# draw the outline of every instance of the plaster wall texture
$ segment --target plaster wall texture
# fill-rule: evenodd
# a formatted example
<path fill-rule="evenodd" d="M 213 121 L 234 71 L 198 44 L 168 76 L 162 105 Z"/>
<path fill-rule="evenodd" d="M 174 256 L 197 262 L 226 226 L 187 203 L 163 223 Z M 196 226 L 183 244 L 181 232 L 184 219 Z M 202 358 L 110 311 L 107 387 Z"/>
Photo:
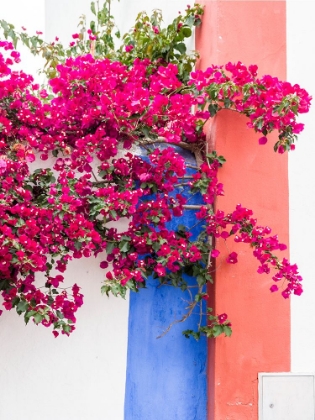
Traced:
<path fill-rule="evenodd" d="M 231 419 L 244 420 L 256 420 L 258 413 L 257 372 L 290 371 L 290 305 L 278 294 L 271 294 L 269 290 L 271 283 L 270 277 L 257 274 L 257 261 L 253 258 L 251 249 L 241 244 L 219 240 L 215 246 L 222 252 L 216 262 L 216 278 L 213 292 L 216 313 L 227 312 L 232 322 L 233 330 L 232 338 L 221 337 L 209 343 L 208 368 L 208 415 L 211 420 Z M 277 136 L 269 136 L 269 143 L 263 147 L 258 145 L 259 135 L 248 129 L 245 117 L 226 111 L 221 111 L 213 122 L 210 129 L 212 140 L 216 142 L 216 149 L 226 157 L 227 163 L 223 166 L 220 178 L 224 185 L 225 195 L 217 200 L 219 208 L 228 212 L 233 211 L 237 202 L 252 210 L 260 225 L 270 225 L 274 233 L 278 233 L 282 241 L 288 242 L 288 191 L 287 156 L 273 153 L 272 147 Z M 286 74 L 285 2 L 277 1 L 215 1 L 203 0 L 206 7 L 202 30 L 196 34 L 197 48 L 201 52 L 200 67 L 204 69 L 213 63 L 222 65 L 228 62 L 240 61 L 246 65 L 258 64 L 259 75 L 271 74 L 285 80 Z M 226 263 L 226 258 L 232 250 L 239 253 L 239 264 L 232 266 Z"/>
<path fill-rule="evenodd" d="M 314 163 L 315 149 L 315 104 L 313 99 L 311 110 L 308 114 L 302 116 L 301 122 L 305 123 L 305 129 L 300 136 L 296 149 L 289 157 L 290 215 L 290 248 L 291 260 L 297 262 L 304 280 L 304 293 L 298 298 L 292 298 L 291 303 L 291 369 L 295 372 L 315 372 L 315 358 L 314 354 L 315 342 L 315 304 L 314 259 L 314 243 L 315 229 L 314 220 L 315 198 L 315 167 Z M 315 98 L 315 81 L 314 77 L 315 59 L 313 52 L 314 48 L 315 30 L 312 18 L 315 12 L 315 1 L 305 1 L 289 0 L 287 4 L 287 62 L 288 80 L 300 84 Z"/>
<path fill-rule="evenodd" d="M 113 297 L 102 296 L 100 290 L 104 272 L 98 267 L 102 257 L 95 260 L 89 259 L 72 262 L 66 275 L 70 285 L 76 282 L 81 286 L 85 297 L 83 306 L 77 313 L 77 328 L 71 337 L 61 336 L 55 339 L 49 330 L 30 324 L 26 327 L 14 311 L 4 312 L 0 319 L 0 418 L 4 420 L 17 420 L 21 418 L 28 420 L 78 420 L 123 419 L 126 368 L 129 297 L 125 300 Z M 38 30 L 43 32 L 47 40 L 51 40 L 58 34 L 65 39 L 75 33 L 78 17 L 89 8 L 89 1 L 74 0 L 61 3 L 39 0 L 14 0 L 9 2 L 0 0 L 0 17 L 14 24 L 18 30 L 23 24 L 31 34 Z M 24 49 L 20 68 L 34 75 L 42 63 L 34 58 Z"/>
<path fill-rule="evenodd" d="M 188 329 L 195 329 L 200 319 L 199 309 L 195 309 L 194 313 L 183 323 L 175 324 L 167 334 L 162 335 L 174 321 L 182 318 L 187 312 L 187 302 L 191 301 L 191 294 L 194 295 L 194 289 L 184 293 L 171 287 L 159 287 L 159 282 L 150 278 L 147 283 L 147 289 L 137 294 L 131 294 L 130 301 L 128 352 L 125 405 L 125 420 L 180 420 L 184 419 L 195 420 L 206 420 L 207 384 L 206 370 L 207 360 L 207 340 L 203 336 L 198 342 L 192 339 L 186 340 L 181 331 Z M 196 226 L 190 231 L 195 239 L 201 231 L 195 215 L 195 211 L 186 210 L 180 218 L 174 219 L 168 223 L 168 228 L 176 230 L 179 224 L 189 227 Z M 178 147 L 175 151 L 180 154 L 190 166 L 196 166 L 196 161 L 193 154 Z M 202 200 L 199 194 L 193 196 L 189 195 L 190 187 L 184 187 L 181 191 L 189 200 L 189 204 L 200 204 Z M 188 284 L 196 284 L 190 278 L 186 278 Z M 194 173 L 195 169 L 188 169 L 190 174 Z M 203 302 L 203 312 L 207 308 Z"/>

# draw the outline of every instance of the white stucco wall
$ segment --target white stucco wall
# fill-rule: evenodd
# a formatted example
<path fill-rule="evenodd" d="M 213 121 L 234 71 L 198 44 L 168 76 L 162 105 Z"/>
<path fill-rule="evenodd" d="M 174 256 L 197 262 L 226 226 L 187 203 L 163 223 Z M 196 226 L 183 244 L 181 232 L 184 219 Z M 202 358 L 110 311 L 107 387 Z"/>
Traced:
<path fill-rule="evenodd" d="M 0 319 L 0 420 L 17 420 L 22 418 L 26 420 L 78 420 L 123 419 L 127 345 L 127 329 L 129 302 L 120 298 L 102 296 L 100 290 L 104 272 L 99 267 L 101 257 L 96 260 L 87 259 L 73 262 L 66 274 L 70 284 L 76 282 L 80 285 L 85 296 L 83 307 L 77 312 L 77 329 L 70 337 L 62 336 L 55 339 L 50 331 L 41 326 L 30 324 L 25 328 L 23 321 L 14 311 L 4 312 Z M 77 18 L 89 1 L 67 1 L 62 3 L 62 9 L 58 9 L 58 3 L 41 0 L 0 0 L 0 18 L 14 24 L 17 30 L 24 25 L 30 34 L 38 30 L 43 31 L 48 40 L 48 34 L 64 36 L 76 32 Z M 28 73 L 35 74 L 40 67 L 40 61 L 29 54 L 27 50 L 23 50 L 21 68 Z M 54 3 L 56 8 L 50 7 Z"/>
<path fill-rule="evenodd" d="M 292 372 L 315 372 L 315 293 L 314 248 L 315 226 L 314 220 L 315 212 L 315 166 L 314 162 L 315 152 L 315 103 L 313 99 L 313 105 L 310 113 L 302 117 L 301 121 L 305 123 L 305 130 L 301 135 L 295 151 L 290 154 L 289 165 L 290 197 L 290 244 L 291 260 L 296 262 L 304 279 L 304 294 L 300 297 L 293 297 L 291 303 L 292 312 L 291 321 L 292 325 L 291 348 Z M 287 0 L 287 43 L 288 65 L 288 80 L 299 84 L 308 90 L 313 97 L 315 97 L 315 80 L 314 76 L 315 62 L 314 48 L 315 30 L 314 24 L 315 2 L 302 0 Z"/>
<path fill-rule="evenodd" d="M 13 312 L 4 312 L 0 319 L 0 419 L 7 420 L 78 420 L 123 419 L 124 394 L 126 359 L 128 302 L 112 297 L 101 296 L 100 287 L 102 275 L 98 267 L 101 258 L 97 261 L 81 260 L 71 265 L 67 276 L 71 282 L 76 281 L 82 288 L 85 298 L 85 303 L 77 313 L 77 329 L 70 337 L 62 336 L 55 339 L 49 330 L 31 323 L 25 327 L 22 320 Z"/>

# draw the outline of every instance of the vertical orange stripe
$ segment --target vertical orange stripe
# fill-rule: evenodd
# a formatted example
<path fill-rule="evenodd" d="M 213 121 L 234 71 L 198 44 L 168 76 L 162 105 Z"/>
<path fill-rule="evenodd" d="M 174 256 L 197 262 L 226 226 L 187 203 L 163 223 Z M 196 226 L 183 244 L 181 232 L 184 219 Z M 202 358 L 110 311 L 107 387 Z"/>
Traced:
<path fill-rule="evenodd" d="M 257 274 L 258 263 L 247 245 L 220 241 L 217 246 L 221 254 L 217 262 L 214 303 L 216 313 L 227 312 L 233 324 L 233 334 L 231 338 L 220 337 L 209 345 L 209 379 L 208 418 L 212 420 L 256 420 L 258 416 L 257 372 L 290 371 L 290 312 L 289 301 L 283 299 L 280 293 L 273 294 L 268 290 L 272 284 L 271 275 Z M 221 179 L 224 184 L 226 196 L 218 200 L 218 207 L 228 212 L 233 210 L 238 203 L 252 209 L 260 225 L 270 225 L 273 234 L 278 234 L 281 241 L 288 243 L 288 189 L 287 156 L 274 153 L 272 149 L 276 136 L 269 136 L 269 143 L 263 147 L 258 145 L 259 136 L 246 127 L 246 118 L 230 111 L 221 111 L 213 124 L 212 131 L 218 152 L 226 157 L 227 162 L 221 171 Z M 260 75 L 269 74 L 284 79 L 286 75 L 286 1 L 205 1 L 206 10 L 202 25 L 196 36 L 196 47 L 201 56 L 199 67 L 204 69 L 211 64 L 224 64 L 229 61 L 242 61 L 245 65 L 258 64 Z M 224 261 L 231 251 L 239 252 L 239 264 L 229 265 Z"/>

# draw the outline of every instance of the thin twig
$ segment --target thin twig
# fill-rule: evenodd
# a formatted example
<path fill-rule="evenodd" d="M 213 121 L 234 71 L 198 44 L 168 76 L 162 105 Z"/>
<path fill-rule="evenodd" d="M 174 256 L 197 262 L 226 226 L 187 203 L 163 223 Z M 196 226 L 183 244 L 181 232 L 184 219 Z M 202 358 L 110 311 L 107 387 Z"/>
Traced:
<path fill-rule="evenodd" d="M 157 339 L 164 337 L 170 330 L 176 324 L 184 322 L 185 320 L 191 316 L 195 308 L 199 302 L 194 301 L 190 304 L 189 308 L 190 308 L 188 312 L 180 319 L 178 319 L 174 321 L 164 330 L 162 334 L 157 337 Z"/>
<path fill-rule="evenodd" d="M 93 170 L 92 169 L 92 174 L 96 182 L 103 182 L 97 178 Z"/>
<path fill-rule="evenodd" d="M 203 205 L 183 205 L 184 210 L 185 209 L 194 210 L 198 210 L 202 208 L 203 207 L 205 206 Z"/>
<path fill-rule="evenodd" d="M 186 150 L 193 151 L 194 146 L 195 147 L 193 143 L 191 145 L 187 143 L 183 142 L 176 143 L 174 142 L 169 142 L 163 137 L 158 137 L 157 139 L 151 140 L 146 138 L 138 142 L 142 145 L 153 145 L 157 143 L 163 144 L 167 144 L 175 146 L 177 146 Z"/>
<path fill-rule="evenodd" d="M 176 187 L 187 186 L 191 186 L 191 183 L 187 182 L 183 182 L 185 183 L 180 183 L 172 185 L 176 188 Z"/>
<path fill-rule="evenodd" d="M 192 230 L 194 228 L 199 225 L 199 224 L 204 222 L 205 220 L 205 218 L 201 218 L 203 219 L 198 220 L 198 222 L 197 222 L 186 230 L 188 231 Z"/>
<path fill-rule="evenodd" d="M 103 185 L 109 183 L 109 181 L 105 180 L 101 181 L 97 181 L 93 182 L 90 183 L 94 186 Z"/>

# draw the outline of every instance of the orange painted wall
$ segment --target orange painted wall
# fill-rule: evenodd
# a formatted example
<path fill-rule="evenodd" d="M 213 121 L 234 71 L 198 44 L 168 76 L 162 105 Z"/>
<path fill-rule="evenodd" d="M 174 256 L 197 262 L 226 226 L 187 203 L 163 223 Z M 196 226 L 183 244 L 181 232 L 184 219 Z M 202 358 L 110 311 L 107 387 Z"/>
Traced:
<path fill-rule="evenodd" d="M 258 372 L 281 372 L 290 370 L 290 303 L 278 293 L 273 294 L 268 290 L 272 284 L 271 275 L 257 275 L 258 262 L 247 245 L 220 241 L 216 246 L 222 253 L 217 262 L 215 286 L 213 292 L 214 305 L 216 313 L 227 312 L 233 327 L 232 338 L 221 337 L 209 343 L 209 357 L 208 361 L 209 391 L 208 418 L 212 420 L 256 420 L 258 416 Z M 246 127 L 246 118 L 230 111 L 221 111 L 212 125 L 211 132 L 218 152 L 226 157 L 227 162 L 221 171 L 221 179 L 225 187 L 226 196 L 218 199 L 218 207 L 231 212 L 238 202 L 252 209 L 260 224 L 271 226 L 273 234 L 278 234 L 282 242 L 288 243 L 288 189 L 287 156 L 274 153 L 272 149 L 275 138 L 270 135 L 268 145 L 258 146 L 259 136 Z M 286 77 L 286 1 L 244 1 L 206 0 L 202 2 L 206 7 L 202 25 L 196 35 L 196 47 L 200 54 L 199 68 L 205 69 L 211 64 L 224 64 L 229 61 L 242 61 L 245 65 L 258 64 L 260 76 L 267 73 L 283 79 Z M 231 265 L 224 261 L 231 251 L 239 252 L 239 264 Z"/>

